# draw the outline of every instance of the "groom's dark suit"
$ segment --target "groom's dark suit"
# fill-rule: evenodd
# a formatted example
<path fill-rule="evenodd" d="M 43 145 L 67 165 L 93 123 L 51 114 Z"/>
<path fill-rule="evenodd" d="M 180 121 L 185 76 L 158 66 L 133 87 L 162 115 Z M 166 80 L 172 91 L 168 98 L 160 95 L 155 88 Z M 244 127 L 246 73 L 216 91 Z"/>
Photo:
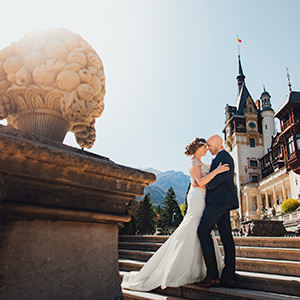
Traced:
<path fill-rule="evenodd" d="M 238 208 L 238 200 L 235 186 L 234 185 L 234 163 L 232 158 L 229 153 L 224 150 L 220 150 L 211 165 L 210 172 L 217 168 L 220 163 L 229 165 L 230 170 L 219 174 L 210 181 L 206 186 L 207 190 L 206 195 L 206 207 L 203 213 L 198 229 L 198 236 L 200 240 L 203 253 L 207 268 L 207 276 L 217 279 L 219 275 L 217 267 L 216 257 L 212 238 L 211 237 L 211 232 L 217 224 L 225 254 L 225 266 L 222 273 L 221 278 L 230 280 L 235 278 L 235 247 L 231 229 L 230 216 L 230 210 Z"/>

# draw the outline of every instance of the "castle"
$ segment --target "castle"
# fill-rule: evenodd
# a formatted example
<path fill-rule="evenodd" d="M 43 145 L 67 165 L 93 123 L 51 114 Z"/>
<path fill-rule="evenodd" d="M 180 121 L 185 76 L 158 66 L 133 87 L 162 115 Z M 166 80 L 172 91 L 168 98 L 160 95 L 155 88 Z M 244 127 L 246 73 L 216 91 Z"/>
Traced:
<path fill-rule="evenodd" d="M 226 118 L 223 132 L 225 136 L 225 148 L 232 156 L 235 162 L 235 182 L 238 192 L 240 208 L 231 215 L 233 227 L 237 227 L 241 221 L 269 218 L 282 218 L 281 203 L 288 198 L 298 199 L 300 194 L 300 92 L 292 91 L 290 82 L 289 84 L 289 94 L 276 114 L 272 108 L 270 94 L 264 89 L 259 100 L 254 101 L 246 86 L 245 79 L 239 54 L 238 58 L 239 70 L 237 77 L 238 93 L 235 106 L 226 105 Z M 275 118 L 280 119 L 280 133 L 275 133 Z"/>

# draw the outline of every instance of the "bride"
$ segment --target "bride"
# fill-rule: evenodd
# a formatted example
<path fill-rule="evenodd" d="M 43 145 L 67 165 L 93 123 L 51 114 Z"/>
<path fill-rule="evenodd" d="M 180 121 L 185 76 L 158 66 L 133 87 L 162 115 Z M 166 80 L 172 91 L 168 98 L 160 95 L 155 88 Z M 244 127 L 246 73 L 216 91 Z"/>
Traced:
<path fill-rule="evenodd" d="M 205 206 L 205 194 L 206 192 L 205 185 L 210 181 L 218 174 L 229 170 L 228 164 L 221 165 L 209 174 L 209 166 L 201 161 L 201 158 L 206 155 L 207 149 L 206 140 L 202 138 L 195 138 L 192 143 L 187 146 L 185 153 L 188 156 L 192 156 L 189 165 L 189 171 L 192 182 L 196 181 L 199 187 L 191 187 L 188 194 L 187 199 L 188 207 L 187 212 L 181 224 L 169 238 L 148 261 L 139 272 L 130 272 L 124 275 L 121 287 L 127 289 L 143 291 L 150 291 L 160 286 L 163 290 L 167 287 L 176 287 L 202 280 L 206 277 L 206 267 L 197 233 L 197 229 Z M 224 265 L 222 258 L 216 239 L 213 234 L 215 250 L 220 275 Z"/>

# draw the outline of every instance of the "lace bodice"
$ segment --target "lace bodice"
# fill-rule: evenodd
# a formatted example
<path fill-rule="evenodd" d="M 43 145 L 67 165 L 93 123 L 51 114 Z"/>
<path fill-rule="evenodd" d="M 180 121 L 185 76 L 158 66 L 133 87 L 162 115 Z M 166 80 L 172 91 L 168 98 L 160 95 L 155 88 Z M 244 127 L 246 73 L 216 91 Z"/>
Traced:
<path fill-rule="evenodd" d="M 189 167 L 190 174 L 191 178 L 191 182 L 193 182 L 195 179 L 192 177 L 191 172 L 190 170 L 195 167 L 197 166 L 201 166 L 200 167 L 201 176 L 205 176 L 209 174 L 209 170 L 208 167 L 196 159 L 194 158 L 192 159 L 191 159 Z"/>

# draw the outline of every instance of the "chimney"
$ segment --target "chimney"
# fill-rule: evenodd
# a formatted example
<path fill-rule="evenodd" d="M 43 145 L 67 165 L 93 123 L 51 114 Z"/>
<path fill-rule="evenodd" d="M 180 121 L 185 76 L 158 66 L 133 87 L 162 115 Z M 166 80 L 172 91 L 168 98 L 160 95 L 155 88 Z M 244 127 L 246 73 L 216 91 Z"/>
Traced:
<path fill-rule="evenodd" d="M 260 104 L 260 100 L 256 100 L 255 104 L 257 109 L 258 109 L 259 112 L 261 110 L 260 106 L 261 108 Z"/>

